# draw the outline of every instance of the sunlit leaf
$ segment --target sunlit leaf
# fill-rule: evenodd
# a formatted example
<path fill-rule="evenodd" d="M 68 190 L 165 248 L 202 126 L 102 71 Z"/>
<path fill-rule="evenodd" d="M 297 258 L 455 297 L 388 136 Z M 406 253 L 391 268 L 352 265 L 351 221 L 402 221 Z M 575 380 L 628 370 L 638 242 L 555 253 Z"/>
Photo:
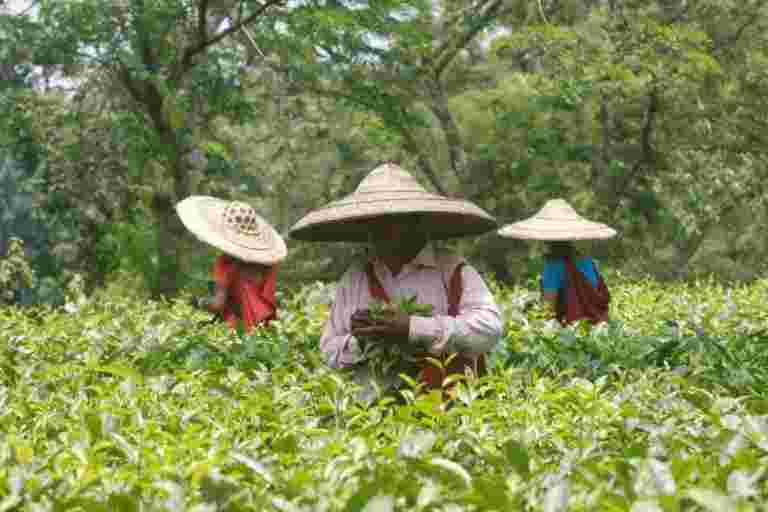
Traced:
<path fill-rule="evenodd" d="M 544 497 L 543 508 L 544 512 L 558 512 L 567 510 L 570 494 L 570 488 L 569 483 L 565 480 L 561 480 L 547 490 Z"/>
<path fill-rule="evenodd" d="M 471 486 L 472 479 L 469 473 L 460 465 L 450 460 L 438 457 L 430 459 L 430 464 L 436 466 L 445 470 L 454 476 L 458 477 L 458 481 L 463 483 L 467 487 Z"/>
<path fill-rule="evenodd" d="M 737 503 L 729 497 L 712 490 L 700 488 L 686 490 L 686 496 L 710 512 L 735 512 L 738 510 Z"/>
<path fill-rule="evenodd" d="M 139 504 L 135 497 L 125 494 L 114 494 L 109 496 L 106 505 L 109 510 L 117 512 L 135 512 L 139 510 Z"/>
<path fill-rule="evenodd" d="M 630 512 L 663 512 L 663 509 L 656 502 L 650 501 L 638 501 L 633 504 Z"/>
<path fill-rule="evenodd" d="M 430 431 L 419 431 L 404 437 L 401 441 L 397 453 L 399 457 L 417 457 L 429 451 L 434 445 L 437 440 L 436 434 Z"/>
<path fill-rule="evenodd" d="M 252 458 L 240 453 L 232 453 L 231 457 L 235 460 L 245 465 L 269 483 L 273 483 L 274 479 L 270 471 L 260 462 Z"/>
<path fill-rule="evenodd" d="M 395 508 L 395 499 L 391 496 L 374 496 L 365 506 L 361 512 L 394 512 Z"/>

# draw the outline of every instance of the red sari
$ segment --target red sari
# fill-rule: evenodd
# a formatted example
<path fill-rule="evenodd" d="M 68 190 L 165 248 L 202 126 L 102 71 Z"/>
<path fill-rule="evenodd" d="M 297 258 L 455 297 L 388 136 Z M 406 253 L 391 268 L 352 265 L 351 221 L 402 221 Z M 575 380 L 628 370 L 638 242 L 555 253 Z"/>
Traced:
<path fill-rule="evenodd" d="M 589 281 L 576 267 L 571 257 L 565 257 L 565 264 L 567 279 L 567 285 L 565 289 L 560 291 L 558 298 L 556 312 L 558 320 L 564 325 L 580 320 L 585 319 L 593 324 L 609 321 L 610 293 L 600 273 L 595 269 L 598 281 L 597 287 L 593 287 Z"/>
<path fill-rule="evenodd" d="M 276 288 L 277 265 L 272 266 L 262 277 L 251 276 L 241 270 L 237 261 L 227 255 L 219 256 L 214 265 L 214 275 L 217 285 L 227 290 L 227 303 L 222 313 L 223 317 L 233 328 L 237 327 L 238 321 L 242 321 L 247 332 L 260 324 L 266 324 L 277 318 L 277 308 L 275 296 Z"/>

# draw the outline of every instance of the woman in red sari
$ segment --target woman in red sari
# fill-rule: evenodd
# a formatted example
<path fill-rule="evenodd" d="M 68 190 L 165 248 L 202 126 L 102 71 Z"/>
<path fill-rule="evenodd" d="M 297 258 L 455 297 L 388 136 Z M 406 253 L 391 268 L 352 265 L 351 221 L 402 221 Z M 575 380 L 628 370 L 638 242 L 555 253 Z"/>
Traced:
<path fill-rule="evenodd" d="M 224 253 L 216 259 L 213 270 L 215 285 L 213 296 L 201 298 L 196 301 L 198 307 L 219 315 L 235 329 L 241 321 L 246 332 L 259 325 L 265 325 L 277 317 L 277 306 L 275 298 L 278 263 L 288 254 L 285 242 L 269 223 L 257 214 L 251 206 L 240 202 L 229 202 L 206 196 L 192 196 L 180 202 L 176 208 L 183 223 L 198 239 L 219 249 Z"/>

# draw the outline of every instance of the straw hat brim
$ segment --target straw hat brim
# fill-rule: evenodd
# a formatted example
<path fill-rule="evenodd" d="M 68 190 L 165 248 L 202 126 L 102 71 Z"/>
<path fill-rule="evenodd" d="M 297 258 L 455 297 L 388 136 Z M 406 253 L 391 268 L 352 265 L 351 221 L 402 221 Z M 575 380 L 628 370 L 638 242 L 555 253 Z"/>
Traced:
<path fill-rule="evenodd" d="M 497 231 L 501 237 L 527 240 L 550 241 L 571 241 L 609 239 L 617 235 L 616 230 L 604 224 L 585 220 L 548 220 L 533 218 L 507 225 Z"/>
<path fill-rule="evenodd" d="M 225 225 L 222 214 L 228 202 L 217 198 L 206 196 L 193 196 L 183 200 L 176 205 L 176 210 L 184 226 L 201 241 L 212 246 L 233 257 L 246 262 L 273 265 L 283 260 L 287 254 L 287 248 L 284 240 L 279 234 L 266 220 L 259 216 L 257 218 L 259 228 L 257 234 L 246 234 L 236 231 Z"/>
<path fill-rule="evenodd" d="M 448 198 L 424 192 L 390 190 L 367 193 L 356 193 L 309 213 L 295 224 L 289 232 L 289 236 L 294 239 L 308 241 L 341 242 L 368 242 L 369 222 L 383 217 L 407 214 L 419 214 L 425 216 L 423 224 L 433 240 L 442 240 L 470 236 L 476 236 L 496 229 L 498 225 L 495 218 L 477 206 L 466 201 Z"/>

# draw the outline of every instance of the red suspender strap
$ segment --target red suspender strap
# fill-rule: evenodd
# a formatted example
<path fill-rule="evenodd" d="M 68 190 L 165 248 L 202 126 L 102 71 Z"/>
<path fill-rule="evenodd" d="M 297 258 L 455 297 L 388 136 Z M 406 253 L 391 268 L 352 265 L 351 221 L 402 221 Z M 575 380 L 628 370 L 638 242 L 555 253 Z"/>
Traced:
<path fill-rule="evenodd" d="M 448 289 L 448 315 L 454 317 L 458 316 L 460 303 L 463 292 L 463 284 L 461 272 L 465 264 L 466 263 L 462 262 L 455 267 L 450 279 Z"/>
<path fill-rule="evenodd" d="M 448 290 L 448 314 L 453 317 L 458 316 L 461 299 L 463 295 L 463 288 L 462 271 L 466 263 L 461 261 L 455 268 L 450 278 Z M 485 354 L 481 354 L 477 356 L 477 360 L 470 356 L 462 354 L 457 354 L 447 369 L 446 374 L 450 375 L 455 373 L 464 374 L 465 368 L 470 368 L 476 376 L 481 376 L 486 373 Z"/>
<path fill-rule="evenodd" d="M 369 292 L 372 298 L 380 300 L 388 303 L 390 300 L 387 294 L 375 273 L 373 268 L 373 264 L 369 262 L 366 267 L 366 271 L 368 280 L 369 288 Z"/>
<path fill-rule="evenodd" d="M 475 358 L 470 355 L 458 353 L 444 369 L 439 368 L 427 361 L 422 366 L 421 379 L 428 389 L 441 389 L 445 378 L 449 375 L 456 374 L 464 374 L 468 367 L 477 377 L 486 374 L 485 355 L 481 354 Z M 447 289 L 448 309 L 448 316 L 457 317 L 460 312 L 460 305 L 463 294 L 462 270 L 466 263 L 461 261 L 454 269 L 449 280 Z M 445 361 L 450 354 L 445 354 L 439 358 Z"/>

